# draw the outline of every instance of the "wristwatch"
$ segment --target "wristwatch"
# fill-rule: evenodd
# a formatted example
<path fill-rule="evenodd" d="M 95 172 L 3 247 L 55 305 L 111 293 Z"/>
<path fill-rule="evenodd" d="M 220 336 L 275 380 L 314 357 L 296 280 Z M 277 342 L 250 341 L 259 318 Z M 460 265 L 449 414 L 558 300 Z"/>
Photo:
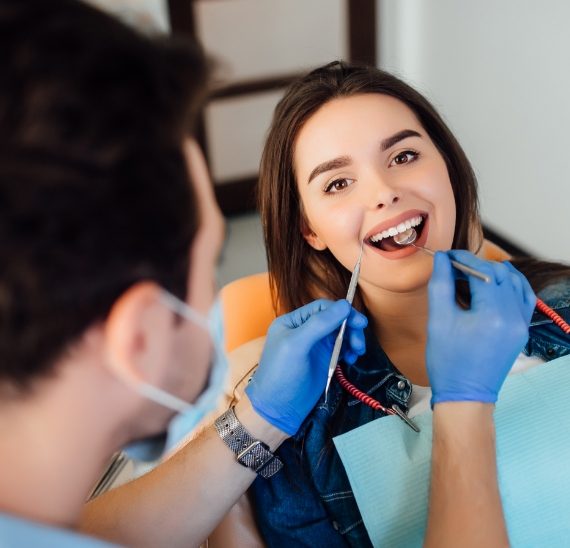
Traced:
<path fill-rule="evenodd" d="M 235 455 L 238 462 L 244 466 L 253 470 L 262 477 L 267 478 L 271 477 L 283 467 L 282 461 L 271 452 L 266 444 L 261 441 L 254 438 L 249 433 L 236 417 L 233 406 L 215 420 L 215 425 L 216 431 L 224 442 Z"/>

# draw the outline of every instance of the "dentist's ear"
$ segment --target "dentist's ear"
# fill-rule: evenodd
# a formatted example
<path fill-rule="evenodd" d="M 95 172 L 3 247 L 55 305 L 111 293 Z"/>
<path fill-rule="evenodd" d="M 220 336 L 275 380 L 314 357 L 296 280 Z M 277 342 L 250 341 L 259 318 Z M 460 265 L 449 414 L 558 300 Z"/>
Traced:
<path fill-rule="evenodd" d="M 129 385 L 136 386 L 142 382 L 157 386 L 161 386 L 167 373 L 168 365 L 171 361 L 173 326 L 175 320 L 172 312 L 160 302 L 162 290 L 155 282 L 139 282 L 131 287 L 121 295 L 113 305 L 104 326 L 105 350 L 105 365 L 115 377 Z"/>
<path fill-rule="evenodd" d="M 311 247 L 318 251 L 322 251 L 327 249 L 327 246 L 310 227 L 307 221 L 304 218 L 301 222 L 301 232 L 304 238 Z"/>

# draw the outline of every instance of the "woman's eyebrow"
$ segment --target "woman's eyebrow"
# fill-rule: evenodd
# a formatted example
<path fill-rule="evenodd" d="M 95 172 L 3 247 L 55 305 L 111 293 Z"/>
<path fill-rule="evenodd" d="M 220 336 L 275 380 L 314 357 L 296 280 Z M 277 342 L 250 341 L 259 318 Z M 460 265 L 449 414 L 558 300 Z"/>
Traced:
<path fill-rule="evenodd" d="M 404 129 L 385 139 L 381 143 L 381 150 L 385 151 L 392 147 L 399 142 L 409 137 L 422 137 L 421 134 L 414 130 L 408 129 Z"/>
<path fill-rule="evenodd" d="M 309 183 L 316 177 L 322 173 L 347 166 L 351 164 L 352 160 L 350 156 L 342 156 L 322 163 L 315 167 L 309 175 L 308 182 Z M 414 130 L 410 129 L 404 129 L 391 136 L 384 139 L 381 143 L 381 150 L 385 151 L 392 147 L 399 142 L 410 137 L 422 137 L 421 134 Z"/>
<path fill-rule="evenodd" d="M 342 156 L 322 163 L 315 167 L 310 174 L 308 180 L 308 184 L 316 177 L 324 172 L 348 166 L 353 162 L 350 156 Z"/>

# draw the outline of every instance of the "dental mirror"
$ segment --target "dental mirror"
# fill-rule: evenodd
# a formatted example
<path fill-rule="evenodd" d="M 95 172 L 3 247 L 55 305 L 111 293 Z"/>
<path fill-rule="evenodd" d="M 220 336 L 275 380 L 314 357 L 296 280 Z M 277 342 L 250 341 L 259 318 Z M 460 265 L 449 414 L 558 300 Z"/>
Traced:
<path fill-rule="evenodd" d="M 416 241 L 417 237 L 417 233 L 414 228 L 410 228 L 405 231 L 401 233 L 396 234 L 393 238 L 395 242 L 399 245 L 403 246 L 412 245 Z M 418 246 L 413 246 L 416 247 Z"/>
<path fill-rule="evenodd" d="M 396 234 L 393 239 L 399 246 L 408 246 L 410 245 L 423 251 L 432 256 L 435 255 L 435 252 L 425 247 L 415 245 L 414 243 L 417 237 L 417 232 L 413 227 L 404 232 Z M 457 269 L 467 274 L 469 274 L 482 280 L 488 283 L 490 282 L 490 277 L 482 273 L 455 260 L 451 260 L 452 265 Z"/>

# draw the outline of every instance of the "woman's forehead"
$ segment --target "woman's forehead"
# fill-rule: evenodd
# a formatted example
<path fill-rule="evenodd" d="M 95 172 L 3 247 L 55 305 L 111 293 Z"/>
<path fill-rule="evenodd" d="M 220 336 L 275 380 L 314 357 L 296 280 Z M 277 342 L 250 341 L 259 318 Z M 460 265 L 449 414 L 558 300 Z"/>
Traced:
<path fill-rule="evenodd" d="M 376 93 L 369 93 L 352 96 L 336 98 L 324 104 L 304 123 L 295 140 L 293 152 L 294 170 L 297 176 L 309 169 L 312 163 L 328 160 L 332 156 L 349 154 L 351 150 L 367 144 L 379 143 L 384 139 L 402 130 L 411 129 L 422 134 L 426 134 L 414 112 L 404 103 L 398 99 L 387 95 Z"/>

